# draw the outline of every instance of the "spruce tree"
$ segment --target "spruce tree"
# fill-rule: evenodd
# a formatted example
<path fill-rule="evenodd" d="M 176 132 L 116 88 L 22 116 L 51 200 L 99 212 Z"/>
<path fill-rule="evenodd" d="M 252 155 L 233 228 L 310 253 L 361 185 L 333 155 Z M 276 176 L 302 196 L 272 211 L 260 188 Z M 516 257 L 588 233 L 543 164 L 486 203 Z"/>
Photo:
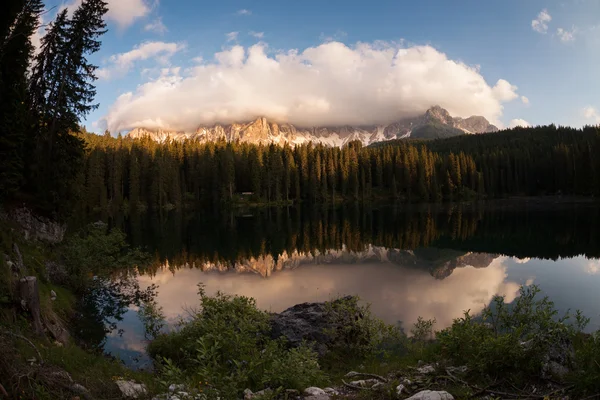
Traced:
<path fill-rule="evenodd" d="M 35 159 L 31 160 L 32 170 L 31 174 L 33 191 L 42 208 L 61 214 L 68 212 L 78 195 L 73 184 L 82 167 L 84 152 L 83 140 L 73 133 L 79 130 L 78 122 L 98 106 L 93 103 L 96 92 L 94 86 L 96 66 L 88 62 L 87 56 L 99 51 L 101 43 L 98 38 L 106 32 L 103 17 L 108 10 L 106 2 L 102 0 L 83 0 L 82 4 L 76 9 L 71 20 L 68 20 L 66 11 L 61 12 L 48 32 L 42 43 L 42 49 L 35 62 L 30 85 L 30 107 L 38 113 L 39 123 L 35 131 L 36 141 Z"/>
<path fill-rule="evenodd" d="M 27 73 L 34 49 L 30 39 L 39 26 L 39 17 L 43 9 L 41 0 L 18 1 L 9 0 L 3 11 L 0 20 L 0 72 L 0 197 L 6 199 L 19 189 L 23 183 L 24 175 L 24 162 L 25 144 L 31 119 L 27 103 Z"/>

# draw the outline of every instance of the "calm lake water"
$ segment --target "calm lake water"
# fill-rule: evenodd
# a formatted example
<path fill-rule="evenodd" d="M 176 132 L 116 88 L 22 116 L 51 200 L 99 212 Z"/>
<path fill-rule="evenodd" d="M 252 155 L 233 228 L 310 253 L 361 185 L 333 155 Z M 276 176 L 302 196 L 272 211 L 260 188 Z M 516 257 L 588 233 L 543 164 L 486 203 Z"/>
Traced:
<path fill-rule="evenodd" d="M 476 315 L 496 295 L 503 295 L 508 304 L 516 298 L 520 286 L 536 284 L 553 300 L 560 311 L 581 309 L 591 319 L 590 330 L 600 329 L 600 207 L 593 204 L 577 204 L 526 202 L 501 202 L 447 206 L 414 206 L 366 208 L 355 206 L 332 209 L 275 209 L 217 215 L 170 213 L 160 216 L 151 214 L 107 219 L 110 224 L 126 231 L 132 245 L 142 247 L 155 256 L 152 265 L 127 276 L 115 290 L 129 295 L 122 298 L 109 291 L 99 292 L 89 298 L 81 328 L 93 343 L 135 368 L 149 367 L 150 363 L 145 353 L 148 336 L 139 311 L 151 299 L 161 308 L 170 329 L 194 307 L 198 305 L 197 286 L 201 282 L 209 293 L 220 291 L 254 297 L 261 309 L 278 312 L 301 302 L 325 301 L 341 295 L 356 294 L 371 305 L 373 313 L 390 323 L 399 323 L 408 330 L 419 316 L 437 319 L 436 329 L 446 328 L 467 309 Z"/>

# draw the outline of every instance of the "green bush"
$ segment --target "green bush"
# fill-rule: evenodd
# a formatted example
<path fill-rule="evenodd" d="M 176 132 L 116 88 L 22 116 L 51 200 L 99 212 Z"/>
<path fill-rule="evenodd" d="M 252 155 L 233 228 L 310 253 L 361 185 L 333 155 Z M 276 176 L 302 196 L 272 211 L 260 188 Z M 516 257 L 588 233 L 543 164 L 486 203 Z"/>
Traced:
<path fill-rule="evenodd" d="M 538 299 L 539 290 L 537 286 L 521 287 L 520 295 L 513 304 L 506 304 L 503 297 L 497 295 L 493 300 L 491 306 L 485 308 L 480 318 L 474 318 L 466 311 L 464 317 L 455 320 L 451 327 L 437 333 L 437 344 L 440 357 L 457 365 L 467 365 L 474 374 L 491 379 L 498 377 L 516 382 L 542 377 L 542 368 L 548 354 L 557 346 L 564 346 L 565 363 L 572 363 L 572 358 L 569 354 L 575 335 L 583 329 L 586 322 L 578 312 L 574 324 L 570 323 L 571 318 L 568 313 L 560 317 L 552 302 L 546 297 Z"/>
<path fill-rule="evenodd" d="M 586 334 L 577 334 L 575 342 L 576 354 L 575 361 L 576 369 L 571 373 L 569 378 L 575 386 L 575 392 L 581 397 L 589 397 L 600 392 L 600 330 L 590 335 Z"/>
<path fill-rule="evenodd" d="M 328 313 L 332 328 L 325 331 L 334 341 L 329 348 L 328 358 L 334 362 L 344 361 L 346 363 L 350 360 L 360 360 L 372 358 L 385 358 L 388 354 L 387 350 L 402 342 L 403 335 L 399 329 L 386 323 L 371 314 L 370 305 L 361 305 L 357 296 L 349 296 L 326 303 Z"/>
<path fill-rule="evenodd" d="M 326 379 L 319 365 L 317 355 L 305 345 L 295 349 L 288 349 L 284 341 L 270 339 L 269 332 L 270 328 L 269 315 L 257 309 L 254 299 L 241 296 L 230 296 L 218 292 L 213 298 L 200 289 L 201 307 L 192 320 L 184 324 L 179 331 L 158 336 L 148 347 L 149 354 L 162 365 L 161 370 L 165 385 L 175 383 L 184 383 L 199 390 L 217 392 L 222 399 L 238 398 L 246 388 L 256 391 L 269 387 L 301 390 L 308 386 L 322 384 Z"/>
<path fill-rule="evenodd" d="M 100 221 L 89 225 L 77 234 L 69 237 L 60 252 L 70 278 L 69 285 L 76 289 L 83 289 L 91 276 L 96 275 L 108 274 L 112 272 L 128 268 L 148 262 L 149 255 L 137 249 L 132 249 L 126 241 L 126 235 L 118 229 L 108 230 L 108 226 Z"/>

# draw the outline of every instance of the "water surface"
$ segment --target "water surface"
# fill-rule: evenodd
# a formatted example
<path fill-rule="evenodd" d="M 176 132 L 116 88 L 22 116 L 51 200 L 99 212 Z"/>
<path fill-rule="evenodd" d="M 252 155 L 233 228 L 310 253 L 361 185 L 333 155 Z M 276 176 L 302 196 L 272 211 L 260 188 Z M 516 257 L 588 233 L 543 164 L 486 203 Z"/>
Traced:
<path fill-rule="evenodd" d="M 253 297 L 261 309 L 278 312 L 301 302 L 329 300 L 340 295 L 356 294 L 371 305 L 373 313 L 390 323 L 400 324 L 408 330 L 419 316 L 436 319 L 436 329 L 446 328 L 467 309 L 477 315 L 495 294 L 504 296 L 507 303 L 514 301 L 521 285 L 538 284 L 561 311 L 580 309 L 592 320 L 589 329 L 600 329 L 600 247 L 598 243 L 600 208 L 592 204 L 574 204 L 526 202 L 498 202 L 489 204 L 468 204 L 452 206 L 357 207 L 302 209 L 295 208 L 205 215 L 172 212 L 164 215 L 138 215 L 109 219 L 110 223 L 126 230 L 133 245 L 143 247 L 155 256 L 154 262 L 131 279 L 162 308 L 170 328 L 198 304 L 197 286 L 200 282 L 210 294 L 219 291 Z M 123 303 L 121 316 L 93 312 L 100 328 L 110 322 L 108 336 L 97 334 L 98 345 L 133 367 L 148 367 L 149 361 L 144 351 L 148 339 L 138 312 L 144 302 Z"/>

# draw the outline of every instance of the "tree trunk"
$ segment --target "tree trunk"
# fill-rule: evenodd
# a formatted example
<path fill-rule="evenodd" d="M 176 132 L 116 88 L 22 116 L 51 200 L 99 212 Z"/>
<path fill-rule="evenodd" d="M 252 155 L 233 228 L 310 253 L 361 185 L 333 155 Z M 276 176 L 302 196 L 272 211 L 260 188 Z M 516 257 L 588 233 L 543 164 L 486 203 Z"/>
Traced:
<path fill-rule="evenodd" d="M 39 289 L 36 277 L 28 276 L 20 280 L 19 290 L 22 303 L 31 314 L 33 319 L 34 330 L 39 335 L 43 335 L 43 326 L 41 321 Z"/>

